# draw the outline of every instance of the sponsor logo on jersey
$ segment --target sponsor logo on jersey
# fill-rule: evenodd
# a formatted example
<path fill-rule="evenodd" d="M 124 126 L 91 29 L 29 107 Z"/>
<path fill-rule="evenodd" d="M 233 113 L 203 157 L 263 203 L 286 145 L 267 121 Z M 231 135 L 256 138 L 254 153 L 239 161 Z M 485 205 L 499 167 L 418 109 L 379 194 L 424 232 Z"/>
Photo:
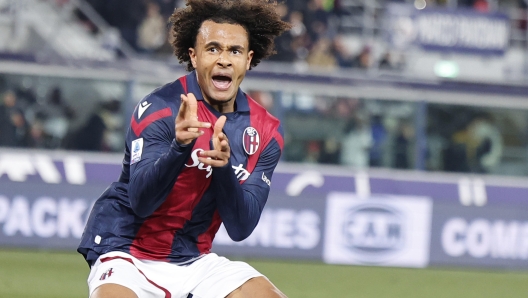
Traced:
<path fill-rule="evenodd" d="M 140 138 L 133 141 L 132 140 L 131 147 L 131 159 L 130 163 L 131 165 L 140 161 L 141 160 L 143 145 L 143 138 Z"/>
<path fill-rule="evenodd" d="M 101 275 L 100 280 L 105 280 L 107 278 L 112 277 L 110 276 L 114 273 L 113 268 L 111 268 L 109 269 Z"/>
<path fill-rule="evenodd" d="M 256 153 L 259 147 L 260 141 L 260 137 L 256 129 L 252 127 L 248 127 L 244 130 L 243 135 L 243 146 L 245 151 L 248 155 L 252 155 Z"/>
<path fill-rule="evenodd" d="M 213 170 L 211 166 L 210 165 L 206 166 L 205 165 L 205 164 L 199 161 L 199 153 L 205 150 L 198 148 L 193 151 L 191 155 L 192 164 L 188 165 L 189 164 L 185 164 L 185 166 L 190 168 L 195 167 L 196 167 L 200 170 L 204 170 L 207 172 L 206 177 L 207 178 L 209 178 L 211 175 Z"/>
<path fill-rule="evenodd" d="M 234 164 L 232 167 L 234 171 L 235 175 L 239 181 L 245 181 L 250 175 L 250 174 L 243 166 L 243 164 L 239 164 L 238 166 L 234 166 Z"/>
<path fill-rule="evenodd" d="M 140 104 L 138 107 L 138 119 L 140 119 L 145 111 L 150 107 L 152 103 L 147 103 L 149 102 L 145 101 L 141 103 Z"/>
<path fill-rule="evenodd" d="M 264 172 L 263 171 L 261 179 L 269 186 L 271 186 L 271 182 L 270 179 L 266 176 Z"/>
<path fill-rule="evenodd" d="M 206 176 L 204 177 L 208 178 L 212 175 L 213 169 L 210 165 L 207 166 L 203 163 L 199 161 L 199 153 L 205 150 L 199 148 L 194 150 L 191 154 L 191 159 L 192 163 L 190 164 L 185 164 L 185 166 L 189 168 L 196 167 L 199 169 L 197 170 L 203 170 L 207 172 Z M 249 177 L 251 173 L 246 170 L 243 166 L 243 164 L 239 164 L 238 166 L 232 166 L 235 175 L 239 181 L 245 181 Z"/>

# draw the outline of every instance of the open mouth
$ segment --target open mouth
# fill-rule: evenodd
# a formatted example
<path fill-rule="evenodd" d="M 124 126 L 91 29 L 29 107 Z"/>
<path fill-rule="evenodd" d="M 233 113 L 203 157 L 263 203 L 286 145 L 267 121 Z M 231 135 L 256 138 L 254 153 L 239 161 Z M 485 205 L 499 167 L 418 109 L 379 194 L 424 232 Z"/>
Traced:
<path fill-rule="evenodd" d="M 213 85 L 218 89 L 223 91 L 227 90 L 231 86 L 232 80 L 230 76 L 224 75 L 214 75 L 212 78 Z"/>

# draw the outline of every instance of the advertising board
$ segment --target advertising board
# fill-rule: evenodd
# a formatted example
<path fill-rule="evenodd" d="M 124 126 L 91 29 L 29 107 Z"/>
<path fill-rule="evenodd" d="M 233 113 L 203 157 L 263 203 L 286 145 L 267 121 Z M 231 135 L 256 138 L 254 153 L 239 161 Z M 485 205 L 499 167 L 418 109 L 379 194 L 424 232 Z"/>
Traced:
<path fill-rule="evenodd" d="M 301 259 L 318 260 L 334 264 L 417 267 L 441 266 L 490 267 L 521 269 L 528 269 L 528 181 L 524 178 L 501 177 L 386 170 L 357 171 L 340 167 L 320 167 L 279 164 L 271 182 L 271 192 L 259 223 L 251 236 L 240 243 L 232 241 L 222 227 L 213 242 L 213 251 L 227 256 L 284 259 Z M 70 153 L 62 154 L 45 151 L 24 151 L 0 150 L 0 246 L 73 250 L 77 247 L 90 209 L 96 199 L 119 175 L 121 169 L 120 156 L 115 155 Z"/>

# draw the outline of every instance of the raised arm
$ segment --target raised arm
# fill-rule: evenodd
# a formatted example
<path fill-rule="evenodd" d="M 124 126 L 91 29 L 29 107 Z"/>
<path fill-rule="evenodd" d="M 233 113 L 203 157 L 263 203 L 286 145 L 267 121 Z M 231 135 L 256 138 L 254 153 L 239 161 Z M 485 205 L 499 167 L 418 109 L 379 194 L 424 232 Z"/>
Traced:
<path fill-rule="evenodd" d="M 234 173 L 231 163 L 228 159 L 221 159 L 226 157 L 225 151 L 229 149 L 227 137 L 220 131 L 216 133 L 217 128 L 215 125 L 215 133 L 213 136 L 213 150 L 205 152 L 203 154 L 212 159 L 207 160 L 205 157 L 200 161 L 216 166 L 212 178 L 212 183 L 218 191 L 216 198 L 218 211 L 229 235 L 234 241 L 239 241 L 243 240 L 249 236 L 257 225 L 269 194 L 273 172 L 280 158 L 282 148 L 274 137 L 272 138 L 259 157 L 255 167 L 248 179 L 241 185 Z M 220 148 L 220 152 L 224 151 L 224 156 L 219 153 L 216 157 L 213 153 L 214 148 Z M 215 135 L 220 136 L 215 143 Z"/>
<path fill-rule="evenodd" d="M 195 139 L 204 133 L 198 129 L 210 127 L 210 123 L 198 122 L 196 98 L 191 94 L 182 95 L 180 105 L 177 111 L 173 111 L 163 100 L 151 96 L 140 103 L 137 109 L 138 113 L 134 113 L 134 119 L 127 135 L 127 145 L 130 149 L 130 177 L 128 194 L 132 209 L 138 216 L 145 217 L 149 216 L 161 205 L 172 188 L 179 174 L 182 170 L 191 153 L 192 146 Z M 150 110 L 148 114 L 144 111 L 146 106 Z M 178 113 L 173 121 L 173 113 Z"/>

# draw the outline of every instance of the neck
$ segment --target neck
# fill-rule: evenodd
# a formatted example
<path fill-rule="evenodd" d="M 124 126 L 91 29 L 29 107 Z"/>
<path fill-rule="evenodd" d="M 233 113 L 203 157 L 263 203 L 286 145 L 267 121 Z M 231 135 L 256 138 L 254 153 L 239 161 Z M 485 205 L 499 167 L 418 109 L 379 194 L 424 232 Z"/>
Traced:
<path fill-rule="evenodd" d="M 209 98 L 204 94 L 202 93 L 203 96 L 205 101 L 212 107 L 219 112 L 223 114 L 226 113 L 230 113 L 235 111 L 235 98 L 230 99 L 226 101 L 220 101 L 210 98 Z"/>

